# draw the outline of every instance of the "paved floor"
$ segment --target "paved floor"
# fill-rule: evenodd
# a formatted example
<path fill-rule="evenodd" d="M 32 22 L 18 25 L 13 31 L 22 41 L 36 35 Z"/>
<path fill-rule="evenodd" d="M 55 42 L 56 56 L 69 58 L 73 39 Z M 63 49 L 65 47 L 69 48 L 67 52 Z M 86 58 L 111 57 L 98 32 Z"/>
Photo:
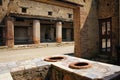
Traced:
<path fill-rule="evenodd" d="M 45 56 L 55 55 L 60 54 L 65 54 L 74 53 L 74 46 L 62 46 L 60 47 L 54 47 L 40 48 L 30 49 L 16 50 L 0 50 L 0 62 L 6 62 L 17 61 L 21 61 L 35 58 Z"/>

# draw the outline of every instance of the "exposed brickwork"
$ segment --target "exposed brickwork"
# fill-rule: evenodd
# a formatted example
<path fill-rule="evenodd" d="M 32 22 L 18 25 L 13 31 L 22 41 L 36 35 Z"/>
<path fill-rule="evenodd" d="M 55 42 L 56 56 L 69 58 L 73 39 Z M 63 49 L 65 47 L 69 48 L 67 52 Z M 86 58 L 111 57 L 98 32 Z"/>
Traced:
<path fill-rule="evenodd" d="M 80 7 L 80 12 L 79 9 L 76 9 L 77 12 L 74 12 L 74 20 L 75 24 L 74 26 L 75 32 L 74 30 L 75 34 L 75 43 L 76 41 L 75 46 L 75 52 L 76 56 L 81 57 L 88 57 L 90 56 L 92 52 L 97 51 L 98 51 L 98 47 L 99 45 L 97 44 L 99 39 L 99 33 L 98 35 L 99 31 L 98 25 L 97 14 L 97 4 L 95 0 L 86 0 L 86 2 L 83 7 Z M 76 25 L 76 24 L 78 24 L 77 28 Z M 78 16 L 79 15 L 81 16 Z"/>
<path fill-rule="evenodd" d="M 11 73 L 13 77 L 14 80 L 47 80 L 49 79 L 45 79 L 50 77 L 47 77 L 49 68 L 49 66 L 42 66 L 44 67 L 40 66 L 42 67 L 30 69 L 23 71 L 19 71 L 12 73 Z M 32 74 L 32 75 L 31 76 L 31 74 Z"/>
<path fill-rule="evenodd" d="M 80 33 L 80 29 L 81 27 L 80 18 L 81 20 L 80 15 L 80 7 L 79 6 L 77 7 L 73 10 L 74 16 L 74 32 L 75 46 L 75 56 L 80 57 L 81 57 L 81 46 L 80 39 L 81 41 L 80 36 L 81 38 Z"/>
<path fill-rule="evenodd" d="M 83 35 L 83 40 L 82 38 L 83 42 L 80 42 L 84 45 L 82 45 L 83 47 L 82 52 L 83 50 L 83 54 L 87 56 L 88 54 L 88 57 L 91 56 L 91 53 L 96 52 L 99 50 L 99 43 L 98 45 L 99 41 L 99 29 L 98 24 L 97 9 L 97 1 L 95 0 L 86 0 L 86 3 L 82 10 L 83 10 L 84 14 L 80 16 L 83 17 L 84 22 L 83 20 L 83 22 L 81 21 L 83 28 L 81 30 L 81 35 Z"/>
<path fill-rule="evenodd" d="M 6 22 L 7 26 L 6 24 L 7 29 L 6 38 L 6 43 L 8 47 L 13 48 L 14 46 L 14 19 L 10 17 L 8 18 L 7 18 Z"/>

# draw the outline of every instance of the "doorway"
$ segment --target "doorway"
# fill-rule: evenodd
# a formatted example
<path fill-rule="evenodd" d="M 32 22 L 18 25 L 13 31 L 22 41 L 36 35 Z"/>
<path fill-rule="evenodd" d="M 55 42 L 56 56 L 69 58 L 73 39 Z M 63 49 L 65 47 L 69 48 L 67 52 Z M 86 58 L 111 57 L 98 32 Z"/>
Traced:
<path fill-rule="evenodd" d="M 26 26 L 22 27 L 24 26 L 15 26 L 14 30 L 15 32 L 14 33 L 15 41 L 15 45 L 19 45 L 20 43 L 20 45 L 23 44 L 28 44 L 28 27 Z"/>
<path fill-rule="evenodd" d="M 99 37 L 100 41 L 99 39 L 100 43 L 100 52 L 104 54 L 111 55 L 112 51 L 112 25 L 111 18 L 108 18 L 104 19 L 99 19 Z"/>
<path fill-rule="evenodd" d="M 4 27 L 0 27 L 0 46 L 4 46 L 5 44 L 5 39 L 4 34 L 5 36 L 4 31 L 5 31 Z"/>

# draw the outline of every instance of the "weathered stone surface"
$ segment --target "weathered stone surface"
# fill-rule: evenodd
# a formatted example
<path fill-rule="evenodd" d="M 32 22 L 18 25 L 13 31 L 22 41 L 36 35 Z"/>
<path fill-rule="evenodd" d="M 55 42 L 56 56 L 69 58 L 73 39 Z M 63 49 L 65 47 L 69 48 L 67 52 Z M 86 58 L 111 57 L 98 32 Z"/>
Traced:
<path fill-rule="evenodd" d="M 104 80 L 108 80 L 113 79 L 118 80 L 120 75 L 120 66 L 117 66 L 103 63 L 99 62 L 92 61 L 80 58 L 70 57 L 72 56 L 60 55 L 53 55 L 56 56 L 65 56 L 66 58 L 66 59 L 56 62 L 49 62 L 43 61 L 44 59 L 44 57 L 40 59 L 40 58 L 26 61 L 22 62 L 17 62 L 5 63 L 1 63 L 0 65 L 0 69 L 3 69 L 1 70 L 0 71 L 0 80 L 12 80 L 13 77 L 13 80 L 74 80 L 72 79 L 77 80 L 98 80 L 96 79 Z M 93 65 L 89 68 L 85 69 L 73 69 L 69 68 L 69 64 L 73 62 L 87 62 Z M 8 71 L 6 71 L 6 68 L 8 68 Z M 6 75 L 8 76 L 8 79 L 5 78 L 7 78 Z M 12 74 L 12 77 L 9 76 L 11 76 Z M 9 69 L 8 67 L 9 65 Z M 35 66 L 36 65 L 38 66 Z M 11 75 L 10 74 L 11 72 Z"/>
<path fill-rule="evenodd" d="M 75 21 L 79 18 L 78 25 L 76 22 L 74 23 L 79 26 L 76 28 L 76 25 L 75 27 L 76 30 L 74 31 L 75 35 L 75 39 L 76 43 L 75 46 L 75 50 L 76 56 L 81 57 L 87 57 L 91 56 L 91 53 L 96 52 L 99 50 L 99 32 L 98 19 L 103 19 L 111 17 L 112 21 L 112 56 L 116 56 L 115 46 L 117 45 L 120 39 L 119 38 L 119 22 L 119 13 L 118 9 L 119 5 L 119 0 L 98 0 L 64 0 L 66 1 L 78 4 L 84 3 L 84 5 L 82 6 L 80 6 L 80 12 L 79 9 L 75 11 L 79 11 L 78 14 L 80 16 L 76 17 L 75 18 L 76 15 L 77 13 L 70 18 L 68 14 L 73 14 L 73 9 L 50 4 L 44 3 L 39 2 L 31 0 L 13 0 L 15 1 L 5 0 L 7 1 L 3 1 L 3 5 L 0 5 L 0 23 L 5 16 L 5 15 L 10 16 L 12 15 L 13 16 L 32 18 L 39 18 L 49 19 L 50 21 L 50 23 L 53 27 L 54 21 L 51 22 L 51 20 L 57 20 L 61 21 L 62 20 L 69 21 L 73 21 L 73 16 L 74 18 L 75 16 L 74 21 Z M 17 30 L 20 32 L 24 31 L 25 32 L 29 31 L 26 34 L 26 36 L 22 37 L 27 42 L 33 43 L 32 42 L 32 37 L 34 40 L 34 42 L 38 44 L 40 43 L 39 38 L 34 39 L 32 35 L 31 37 L 30 35 L 34 34 L 32 33 L 30 33 L 32 29 L 31 25 L 32 20 L 25 20 L 23 25 L 21 21 L 17 21 L 15 22 L 15 26 L 29 26 L 28 30 L 23 29 L 23 28 L 19 30 L 18 29 L 15 29 L 15 34 L 17 33 Z M 9 47 L 13 47 L 13 45 L 14 39 L 13 34 L 10 38 L 4 38 L 8 40 L 6 41 L 9 45 Z M 49 35 L 53 37 L 51 37 L 51 40 L 48 39 L 48 41 L 54 40 L 53 38 L 55 37 L 53 33 Z M 43 32 L 42 39 L 43 37 L 43 42 L 45 37 L 46 36 L 43 36 L 45 34 L 44 31 L 45 31 L 43 28 L 42 34 Z M 61 42 L 62 37 L 56 39 L 59 41 L 57 42 Z M 16 37 L 19 35 L 15 35 L 15 39 L 19 38 L 22 36 Z M 26 10 L 26 12 L 21 11 L 25 8 Z M 52 11 L 52 15 L 47 14 L 50 12 L 51 13 Z M 54 30 L 51 30 L 51 32 L 54 32 Z M 11 23 L 8 25 L 11 25 L 12 21 Z M 77 4 L 76 8 L 78 6 Z M 65 25 L 67 26 L 69 25 Z M 66 28 L 68 27 L 64 27 Z M 7 29 L 9 29 L 8 27 Z M 11 32 L 13 32 L 12 30 Z M 8 32 L 7 34 L 9 34 Z M 19 39 L 18 40 L 19 42 Z"/>
<path fill-rule="evenodd" d="M 21 79 L 25 80 L 23 79 L 28 80 L 28 79 L 33 80 L 40 80 L 38 79 L 43 80 L 45 80 L 48 74 L 49 66 L 42 66 L 38 67 L 33 67 L 35 68 L 32 67 L 28 69 L 27 67 L 25 70 L 16 71 L 11 73 L 11 75 L 12 75 L 14 80 L 19 80 L 17 79 L 23 80 Z"/>
<path fill-rule="evenodd" d="M 64 25 L 66 29 L 67 28 L 73 28 L 73 26 L 71 26 L 71 24 L 73 20 L 73 9 L 67 7 L 54 4 L 43 3 L 38 1 L 30 0 L 17 0 L 9 1 L 11 0 L 7 0 L 5 1 L 1 1 L 0 8 L 1 15 L 0 16 L 0 22 L 2 21 L 2 23 L 0 23 L 0 27 L 1 26 L 6 28 L 3 31 L 4 37 L 1 38 L 6 40 L 4 40 L 4 41 L 8 47 L 13 48 L 14 46 L 14 44 L 31 44 L 35 43 L 35 44 L 39 44 L 41 39 L 40 38 L 40 33 L 42 33 L 44 34 L 41 34 L 44 42 L 47 41 L 48 41 L 52 42 L 56 40 L 55 35 L 55 25 L 56 21 L 62 21 L 60 20 L 67 21 L 71 22 L 70 25 Z M 39 25 L 41 24 L 37 23 L 37 25 L 34 24 L 33 21 L 38 19 L 42 21 L 43 32 L 41 29 L 42 32 L 40 32 L 40 29 L 37 29 L 40 27 L 35 28 L 31 26 L 33 25 L 38 26 Z M 7 17 L 12 17 L 10 16 L 14 17 L 14 23 L 11 19 L 9 22 L 7 21 L 7 28 L 6 26 L 6 23 L 4 21 L 5 21 Z M 62 37 L 58 38 L 58 42 L 62 42 Z M 49 38 L 44 39 L 46 37 L 46 33 Z M 58 4 L 62 2 L 55 1 Z M 51 31 L 49 31 L 49 26 L 50 28 Z M 53 3 L 54 1 L 50 1 Z M 45 23 L 45 27 L 43 26 Z M 11 27 L 8 28 L 8 26 L 9 26 Z M 68 16 L 71 15 L 71 17 Z M 65 24 L 67 23 L 66 21 Z M 49 33 L 49 37 L 48 35 Z M 39 45 L 35 45 L 37 46 Z M 64 6 L 64 3 L 63 4 Z M 49 14 L 50 13 L 52 14 Z M 51 25 L 48 25 L 49 24 Z M 46 29 L 48 30 L 45 30 Z M 9 36 L 10 35 L 12 36 Z"/>
<path fill-rule="evenodd" d="M 0 80 L 13 80 L 11 75 L 10 72 L 7 72 L 0 74 Z"/>
<path fill-rule="evenodd" d="M 38 20 L 34 20 L 33 23 L 33 41 L 35 44 L 39 44 L 40 42 L 40 32 L 41 34 L 40 29 L 40 21 Z"/>
<path fill-rule="evenodd" d="M 57 22 L 56 25 L 56 41 L 59 43 L 63 42 L 62 41 L 62 22 Z"/>
<path fill-rule="evenodd" d="M 95 80 L 99 79 L 102 80 L 106 79 L 110 77 L 111 79 L 115 77 L 116 76 L 118 76 L 119 78 L 120 74 L 120 66 L 116 66 L 108 64 L 97 62 L 86 60 L 81 58 L 67 57 L 67 59 L 62 62 L 52 63 L 54 68 L 55 68 L 56 71 L 58 71 L 58 73 L 55 72 L 54 74 L 56 74 L 63 73 L 60 75 L 65 75 L 65 72 L 70 73 L 71 77 L 70 75 L 71 78 L 75 76 L 72 75 L 76 74 L 78 75 L 75 80 L 80 80 L 78 79 L 87 80 L 93 80 L 97 79 Z M 92 67 L 85 69 L 72 69 L 68 67 L 70 62 L 71 63 L 73 62 L 87 62 L 92 64 Z"/>
<path fill-rule="evenodd" d="M 57 18 L 61 18 L 70 20 L 72 19 L 69 19 L 67 15 L 68 13 L 72 14 L 72 12 L 73 14 L 72 9 L 61 7 L 53 5 L 42 3 L 30 0 L 25 0 L 19 1 L 21 0 L 16 0 L 10 3 L 10 8 L 9 6 L 10 10 L 10 13 L 13 13 L 27 15 L 25 14 L 30 15 L 34 15 L 39 16 L 37 15 L 41 16 L 52 17 Z M 25 13 L 24 13 L 20 10 L 23 8 L 27 8 L 27 12 Z M 53 12 L 54 15 L 50 16 L 49 14 L 48 16 L 48 12 Z"/>

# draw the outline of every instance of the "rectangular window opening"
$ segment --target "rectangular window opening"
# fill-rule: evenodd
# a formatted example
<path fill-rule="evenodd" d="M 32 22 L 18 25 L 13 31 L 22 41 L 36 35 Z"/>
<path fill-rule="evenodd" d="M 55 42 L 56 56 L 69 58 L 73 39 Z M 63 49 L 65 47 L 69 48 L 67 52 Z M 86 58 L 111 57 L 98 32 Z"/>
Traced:
<path fill-rule="evenodd" d="M 72 14 L 69 14 L 68 12 L 68 18 L 72 18 Z"/>
<path fill-rule="evenodd" d="M 22 11 L 23 13 L 27 13 L 27 8 L 23 7 L 22 6 Z"/>
<path fill-rule="evenodd" d="M 16 21 L 24 22 L 24 19 L 20 18 L 16 18 Z"/>
<path fill-rule="evenodd" d="M 52 16 L 53 12 L 52 11 L 48 11 L 48 15 Z"/>

